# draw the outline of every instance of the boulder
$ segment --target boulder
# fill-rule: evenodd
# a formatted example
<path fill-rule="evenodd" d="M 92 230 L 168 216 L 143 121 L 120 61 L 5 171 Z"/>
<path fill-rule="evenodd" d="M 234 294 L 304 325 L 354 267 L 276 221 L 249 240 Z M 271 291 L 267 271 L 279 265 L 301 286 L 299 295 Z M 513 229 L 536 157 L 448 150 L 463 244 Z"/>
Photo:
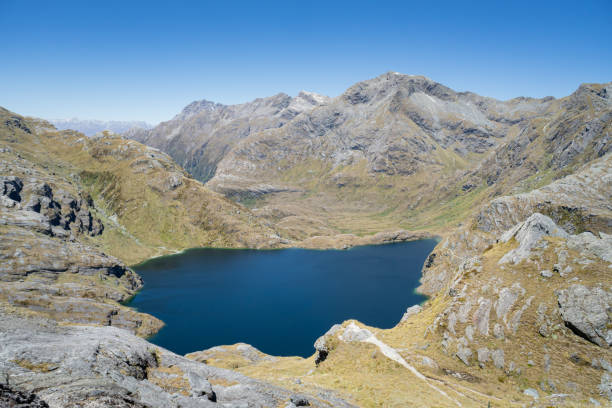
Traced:
<path fill-rule="evenodd" d="M 479 306 L 474 314 L 473 318 L 473 322 L 477 329 L 479 333 L 485 336 L 489 334 L 489 321 L 491 306 L 491 300 L 484 298 L 479 298 L 478 302 Z"/>
<path fill-rule="evenodd" d="M 479 348 L 477 351 L 477 356 L 479 363 L 483 364 L 488 362 L 490 360 L 491 354 L 491 353 L 488 348 L 484 347 L 483 348 Z"/>
<path fill-rule="evenodd" d="M 498 349 L 491 352 L 491 357 L 493 361 L 495 367 L 499 369 L 503 369 L 505 364 L 504 358 L 504 354 L 503 350 L 499 349 Z"/>
<path fill-rule="evenodd" d="M 606 348 L 612 345 L 612 330 L 609 329 L 611 321 L 609 313 L 612 305 L 612 292 L 609 292 L 599 287 L 588 288 L 579 284 L 575 284 L 567 289 L 556 291 L 561 316 L 567 326 L 578 335 L 598 345 Z"/>
<path fill-rule="evenodd" d="M 551 278 L 553 275 L 551 271 L 549 270 L 542 270 L 540 273 L 540 275 L 544 278 Z"/>
<path fill-rule="evenodd" d="M 469 366 L 470 364 L 470 358 L 473 354 L 470 348 L 459 345 L 458 349 L 456 353 L 457 358 L 458 358 L 465 364 Z"/>

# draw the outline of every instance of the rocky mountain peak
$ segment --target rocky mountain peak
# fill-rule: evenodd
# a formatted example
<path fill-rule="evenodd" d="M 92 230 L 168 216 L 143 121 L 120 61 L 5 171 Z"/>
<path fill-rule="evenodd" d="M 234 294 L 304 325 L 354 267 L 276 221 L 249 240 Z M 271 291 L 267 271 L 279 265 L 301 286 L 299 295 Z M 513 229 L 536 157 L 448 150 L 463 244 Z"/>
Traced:
<path fill-rule="evenodd" d="M 585 106 L 597 109 L 609 109 L 612 105 L 612 82 L 599 84 L 591 83 L 582 83 L 579 87 L 568 99 L 567 103 L 580 106 Z"/>
<path fill-rule="evenodd" d="M 311 92 L 304 91 L 300 91 L 300 93 L 295 97 L 291 99 L 286 111 L 282 116 L 289 119 L 295 117 L 300 113 L 307 111 L 315 107 L 329 104 L 332 99 L 326 96 Z"/>
<path fill-rule="evenodd" d="M 325 95 L 320 94 L 312 92 L 301 90 L 295 99 L 301 99 L 307 101 L 312 105 L 321 105 L 329 103 L 331 98 Z"/>
<path fill-rule="evenodd" d="M 348 89 L 341 97 L 352 105 L 373 101 L 395 95 L 398 91 L 409 95 L 419 92 L 445 100 L 451 100 L 456 96 L 456 92 L 451 89 L 432 80 L 424 76 L 402 74 L 395 72 L 388 72 L 375 78 L 357 83 Z"/>
<path fill-rule="evenodd" d="M 172 119 L 185 120 L 201 112 L 206 111 L 210 112 L 223 107 L 224 105 L 203 99 L 201 100 L 192 102 L 185 107 L 180 113 Z"/>

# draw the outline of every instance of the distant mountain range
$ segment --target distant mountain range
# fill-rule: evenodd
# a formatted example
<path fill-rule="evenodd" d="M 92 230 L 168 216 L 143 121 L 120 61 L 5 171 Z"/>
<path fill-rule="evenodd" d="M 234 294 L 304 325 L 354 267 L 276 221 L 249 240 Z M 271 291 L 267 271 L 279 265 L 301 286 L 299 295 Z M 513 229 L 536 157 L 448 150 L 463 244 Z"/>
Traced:
<path fill-rule="evenodd" d="M 143 121 L 113 121 L 91 120 L 72 118 L 70 119 L 56 119 L 48 120 L 59 130 L 65 130 L 69 129 L 76 130 L 83 133 L 88 136 L 92 136 L 100 132 L 107 130 L 111 131 L 114 133 L 123 133 L 133 128 L 139 128 L 148 129 L 153 127 L 152 125 Z"/>

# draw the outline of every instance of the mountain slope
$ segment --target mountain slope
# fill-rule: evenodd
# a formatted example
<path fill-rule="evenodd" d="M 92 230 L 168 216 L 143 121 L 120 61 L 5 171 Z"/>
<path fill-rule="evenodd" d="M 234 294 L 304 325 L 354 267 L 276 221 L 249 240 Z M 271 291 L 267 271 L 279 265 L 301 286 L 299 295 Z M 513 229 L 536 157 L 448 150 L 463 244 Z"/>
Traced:
<path fill-rule="evenodd" d="M 127 137 L 160 149 L 168 153 L 181 165 L 198 179 L 205 181 L 214 175 L 217 164 L 237 141 L 247 137 L 251 134 L 265 129 L 279 127 L 300 113 L 314 107 L 327 103 L 327 97 L 304 91 L 294 98 L 282 93 L 271 97 L 257 99 L 248 103 L 228 106 L 204 100 L 193 102 L 171 120 L 160 124 L 151 130 L 135 129 L 123 134 Z"/>
<path fill-rule="evenodd" d="M 109 133 L 90 139 L 77 132 L 56 130 L 46 122 L 20 116 L 3 109 L 0 112 L 0 143 L 6 150 L 7 159 L 3 173 L 26 180 L 35 175 L 52 187 L 72 192 L 73 196 L 81 195 L 90 197 L 95 217 L 100 219 L 104 226 L 103 234 L 83 237 L 94 245 L 130 264 L 157 255 L 169 253 L 186 248 L 200 246 L 253 247 L 278 245 L 279 239 L 271 228 L 264 225 L 244 208 L 205 188 L 202 184 L 191 178 L 165 154 L 134 141 L 128 141 Z"/>
<path fill-rule="evenodd" d="M 240 141 L 220 162 L 214 177 L 206 185 L 235 199 L 256 206 L 261 214 L 280 213 L 279 230 L 293 238 L 301 238 L 292 231 L 307 229 L 304 221 L 330 227 L 331 231 L 365 234 L 399 226 L 404 229 L 442 231 L 465 217 L 477 202 L 515 191 L 525 191 L 545 184 L 570 172 L 584 162 L 602 155 L 610 149 L 609 133 L 612 113 L 611 84 L 581 86 L 574 94 L 560 100 L 519 98 L 503 102 L 469 93 L 458 93 L 426 78 L 390 73 L 357 84 L 327 104 L 303 113 L 281 127 L 256 133 Z M 330 234 L 323 228 L 314 226 L 312 234 Z"/>
<path fill-rule="evenodd" d="M 281 94 L 242 105 L 226 106 L 206 101 L 195 102 L 174 118 L 149 131 L 132 131 L 128 136 L 165 151 L 210 188 L 250 207 L 257 216 L 274 225 L 282 236 L 308 246 L 331 245 L 318 237 L 325 236 L 338 240 L 347 234 L 366 235 L 398 229 L 442 233 L 460 222 L 477 203 L 499 195 L 531 190 L 572 172 L 580 165 L 610 151 L 611 84 L 585 84 L 567 98 L 518 98 L 503 102 L 468 92 L 458 92 L 424 77 L 389 72 L 373 79 L 357 83 L 335 99 L 303 93 L 294 98 Z"/>

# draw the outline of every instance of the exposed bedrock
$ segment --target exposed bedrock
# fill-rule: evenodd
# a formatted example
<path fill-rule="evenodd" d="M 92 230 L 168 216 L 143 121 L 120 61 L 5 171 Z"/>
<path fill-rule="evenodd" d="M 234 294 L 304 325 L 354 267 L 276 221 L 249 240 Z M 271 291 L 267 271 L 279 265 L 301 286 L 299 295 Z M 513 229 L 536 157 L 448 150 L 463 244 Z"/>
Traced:
<path fill-rule="evenodd" d="M 112 327 L 72 326 L 62 326 L 44 319 L 34 318 L 17 318 L 0 311 L 0 380 L 4 385 L 28 393 L 34 392 L 52 408 L 61 408 L 70 406 L 95 407 L 107 406 L 120 407 L 205 407 L 278 406 L 289 402 L 294 393 L 284 389 L 249 378 L 231 371 L 213 367 L 181 357 L 120 329 Z M 318 396 L 304 396 L 313 407 L 347 407 L 352 406 L 340 399 L 322 401 Z"/>

